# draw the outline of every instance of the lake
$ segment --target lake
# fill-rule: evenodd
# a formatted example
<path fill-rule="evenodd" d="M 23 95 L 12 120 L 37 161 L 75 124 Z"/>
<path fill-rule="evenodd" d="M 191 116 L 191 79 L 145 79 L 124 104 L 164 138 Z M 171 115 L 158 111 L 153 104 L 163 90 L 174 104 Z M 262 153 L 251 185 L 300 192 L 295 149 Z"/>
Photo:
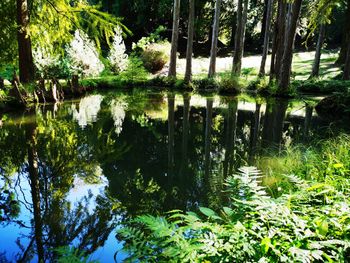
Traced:
<path fill-rule="evenodd" d="M 91 94 L 80 99 L 53 105 L 41 105 L 21 111 L 0 115 L 0 198 L 0 262 L 22 262 L 53 261 L 57 256 L 57 248 L 73 246 L 86 253 L 90 258 L 104 262 L 121 262 L 126 256 L 121 250 L 123 242 L 116 239 L 116 230 L 126 220 L 137 215 L 148 213 L 155 215 L 174 209 L 194 210 L 200 206 L 220 207 L 227 200 L 223 185 L 226 177 L 235 172 L 239 167 L 256 165 L 258 159 L 282 155 L 284 150 L 299 144 L 312 145 L 322 139 L 336 136 L 339 132 L 350 132 L 347 122 L 325 120 L 318 116 L 314 109 L 317 98 L 305 98 L 293 101 L 257 98 L 246 95 L 235 97 L 208 96 L 136 90 L 129 92 L 115 92 Z M 272 194 L 279 189 L 270 189 Z"/>

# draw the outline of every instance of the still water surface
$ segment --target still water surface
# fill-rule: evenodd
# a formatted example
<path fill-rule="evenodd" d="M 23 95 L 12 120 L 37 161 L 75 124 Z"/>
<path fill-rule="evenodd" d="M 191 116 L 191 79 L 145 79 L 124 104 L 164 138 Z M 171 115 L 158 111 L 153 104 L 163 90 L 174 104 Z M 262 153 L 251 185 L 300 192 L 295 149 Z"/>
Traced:
<path fill-rule="evenodd" d="M 347 131 L 345 123 L 325 121 L 317 115 L 309 100 L 297 101 L 253 99 L 247 96 L 233 97 L 207 97 L 196 95 L 135 91 L 131 93 L 92 94 L 76 101 L 71 101 L 58 105 L 43 105 L 24 111 L 0 116 L 0 212 L 0 262 L 37 262 L 39 258 L 49 262 L 57 258 L 56 247 L 73 246 L 87 253 L 91 258 L 104 262 L 122 261 L 126 255 L 121 251 L 122 243 L 116 239 L 116 230 L 123 221 L 133 216 L 145 213 L 157 214 L 174 209 L 191 210 L 201 205 L 215 207 L 226 201 L 222 191 L 224 179 L 242 165 L 255 165 L 255 160 L 279 154 L 290 145 L 309 144 L 316 139 L 336 136 L 339 131 Z"/>

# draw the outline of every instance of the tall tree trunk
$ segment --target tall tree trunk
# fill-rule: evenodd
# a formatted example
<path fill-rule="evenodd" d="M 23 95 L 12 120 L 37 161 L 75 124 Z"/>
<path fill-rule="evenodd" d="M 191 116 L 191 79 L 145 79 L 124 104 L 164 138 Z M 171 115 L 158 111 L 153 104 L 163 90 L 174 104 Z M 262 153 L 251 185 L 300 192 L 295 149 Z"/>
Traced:
<path fill-rule="evenodd" d="M 259 46 L 263 47 L 264 43 L 266 28 L 268 8 L 268 1 L 270 0 L 264 0 L 264 11 L 263 15 L 262 22 L 261 30 L 259 40 Z"/>
<path fill-rule="evenodd" d="M 293 55 L 293 50 L 296 31 L 298 21 L 302 3 L 302 0 L 295 0 L 292 5 L 290 21 L 290 25 L 288 29 L 288 35 L 285 40 L 284 50 L 280 76 L 279 81 L 279 93 L 282 94 L 287 93 L 290 82 L 291 69 L 292 65 Z"/>
<path fill-rule="evenodd" d="M 279 0 L 278 13 L 278 15 L 276 29 L 275 33 L 276 37 L 275 55 L 273 69 L 270 73 L 271 75 L 271 79 L 274 78 L 278 78 L 280 74 L 280 70 L 282 62 L 286 34 L 285 33 L 287 25 L 287 21 L 286 17 L 287 11 L 287 4 L 283 1 L 285 0 Z"/>
<path fill-rule="evenodd" d="M 237 29 L 235 43 L 235 48 L 233 60 L 232 73 L 234 75 L 241 75 L 242 60 L 244 49 L 245 34 L 247 18 L 248 6 L 248 0 L 239 0 L 238 2 L 237 19 Z"/>
<path fill-rule="evenodd" d="M 175 121 L 175 96 L 173 93 L 169 93 L 168 96 L 168 172 L 169 176 L 173 177 L 175 163 L 174 156 L 174 147 L 175 141 L 174 141 Z"/>
<path fill-rule="evenodd" d="M 34 79 L 34 65 L 32 51 L 31 39 L 28 33 L 29 20 L 29 16 L 28 1 L 26 0 L 17 0 L 17 23 L 19 27 L 17 35 L 18 44 L 19 60 L 19 69 L 20 81 L 23 83 L 31 83 Z"/>
<path fill-rule="evenodd" d="M 214 76 L 216 73 L 216 66 L 217 50 L 218 38 L 219 30 L 220 14 L 221 4 L 221 0 L 216 0 L 215 11 L 213 27 L 212 39 L 211 43 L 210 60 L 208 77 L 210 78 Z"/>
<path fill-rule="evenodd" d="M 347 54 L 345 63 L 344 67 L 343 78 L 345 80 L 350 80 L 350 42 L 349 40 L 347 50 Z"/>
<path fill-rule="evenodd" d="M 306 108 L 304 124 L 304 132 L 303 137 L 306 142 L 309 138 L 309 134 L 311 123 L 313 112 L 313 107 L 307 104 L 306 103 Z"/>
<path fill-rule="evenodd" d="M 325 24 L 321 24 L 319 30 L 318 40 L 317 42 L 315 56 L 312 71 L 310 78 L 317 77 L 319 76 L 320 62 L 322 50 L 323 42 L 324 44 L 325 28 Z"/>
<path fill-rule="evenodd" d="M 171 48 L 170 61 L 168 77 L 176 77 L 176 71 L 178 43 L 179 33 L 179 25 L 180 5 L 180 0 L 174 0 L 173 15 L 173 24 L 172 33 Z"/>
<path fill-rule="evenodd" d="M 194 32 L 195 12 L 195 0 L 189 0 L 189 11 L 188 30 L 187 48 L 186 55 L 186 61 L 185 82 L 188 83 L 192 80 L 192 65 L 193 45 Z"/>
<path fill-rule="evenodd" d="M 3 90 L 5 86 L 4 84 L 4 80 L 1 76 L 0 79 L 0 90 Z"/>
<path fill-rule="evenodd" d="M 348 44 L 350 40 L 350 0 L 347 0 L 347 9 L 345 22 L 346 26 L 345 26 L 342 38 L 341 51 L 340 49 L 339 57 L 336 62 L 337 65 L 341 65 L 345 64 L 347 52 L 348 52 Z"/>
<path fill-rule="evenodd" d="M 268 0 L 266 13 L 265 24 L 264 37 L 264 41 L 262 57 L 259 74 L 260 76 L 264 76 L 265 74 L 265 69 L 266 61 L 268 53 L 269 48 L 270 32 L 272 12 L 273 8 L 274 0 Z"/>

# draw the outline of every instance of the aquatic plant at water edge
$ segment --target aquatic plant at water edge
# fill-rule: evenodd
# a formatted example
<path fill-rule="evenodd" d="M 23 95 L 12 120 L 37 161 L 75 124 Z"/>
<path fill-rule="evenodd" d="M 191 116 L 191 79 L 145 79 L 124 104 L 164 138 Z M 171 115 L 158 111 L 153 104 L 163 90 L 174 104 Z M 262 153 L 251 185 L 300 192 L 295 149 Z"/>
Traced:
<path fill-rule="evenodd" d="M 126 241 L 124 248 L 130 255 L 130 260 L 138 260 L 150 262 L 166 261 L 197 262 L 301 262 L 328 261 L 343 262 L 348 255 L 350 244 L 349 239 L 350 207 L 349 196 L 326 184 L 308 182 L 296 176 L 285 176 L 294 183 L 296 190 L 275 199 L 269 196 L 261 185 L 261 174 L 256 168 L 247 167 L 239 170 L 237 174 L 227 179 L 227 192 L 231 201 L 229 207 L 223 207 L 219 213 L 207 208 L 199 208 L 199 213 L 189 212 L 173 211 L 162 217 L 147 215 L 140 216 L 132 221 L 118 232 L 119 237 Z"/>

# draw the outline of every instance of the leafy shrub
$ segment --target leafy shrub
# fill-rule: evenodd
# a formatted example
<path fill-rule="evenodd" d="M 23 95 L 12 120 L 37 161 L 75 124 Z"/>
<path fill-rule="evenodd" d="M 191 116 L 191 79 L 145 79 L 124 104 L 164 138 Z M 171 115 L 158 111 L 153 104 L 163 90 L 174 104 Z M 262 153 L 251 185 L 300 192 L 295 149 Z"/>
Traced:
<path fill-rule="evenodd" d="M 219 81 L 219 92 L 225 94 L 237 94 L 241 92 L 241 87 L 238 76 L 223 76 L 225 77 L 221 77 Z"/>
<path fill-rule="evenodd" d="M 147 79 L 148 78 L 148 74 L 143 65 L 143 63 L 138 57 L 134 56 L 130 56 L 129 59 L 128 65 L 125 71 L 120 74 L 120 79 L 126 81 L 132 81 L 130 82 L 137 81 L 143 81 Z"/>
<path fill-rule="evenodd" d="M 193 83 L 196 88 L 200 90 L 207 90 L 218 89 L 219 87 L 218 82 L 213 78 L 204 78 L 202 79 L 194 80 Z"/>
<path fill-rule="evenodd" d="M 302 81 L 295 81 L 292 83 L 295 88 L 300 92 L 311 93 L 321 93 L 342 92 L 346 92 L 350 87 L 350 81 L 336 80 L 326 80 L 310 79 L 312 80 Z"/>
<path fill-rule="evenodd" d="M 141 59 L 143 62 L 146 69 L 153 74 L 163 69 L 164 67 L 168 62 L 170 58 L 170 52 L 171 46 L 169 42 L 160 42 L 158 43 L 154 43 L 147 45 L 147 47 L 142 51 L 141 55 Z"/>
<path fill-rule="evenodd" d="M 200 213 L 173 211 L 164 217 L 145 215 L 137 217 L 128 225 L 118 231 L 119 237 L 126 241 L 124 248 L 129 254 L 131 261 L 137 260 L 149 262 L 319 262 L 323 261 L 344 262 L 349 254 L 350 243 L 349 238 L 350 208 L 349 193 L 342 192 L 330 185 L 323 183 L 312 183 L 293 175 L 285 177 L 295 185 L 295 192 L 287 193 L 277 198 L 270 197 L 261 185 L 261 175 L 254 167 L 241 168 L 237 174 L 227 179 L 228 193 L 231 201 L 229 207 L 225 207 L 218 213 L 208 208 L 199 208 Z"/>

